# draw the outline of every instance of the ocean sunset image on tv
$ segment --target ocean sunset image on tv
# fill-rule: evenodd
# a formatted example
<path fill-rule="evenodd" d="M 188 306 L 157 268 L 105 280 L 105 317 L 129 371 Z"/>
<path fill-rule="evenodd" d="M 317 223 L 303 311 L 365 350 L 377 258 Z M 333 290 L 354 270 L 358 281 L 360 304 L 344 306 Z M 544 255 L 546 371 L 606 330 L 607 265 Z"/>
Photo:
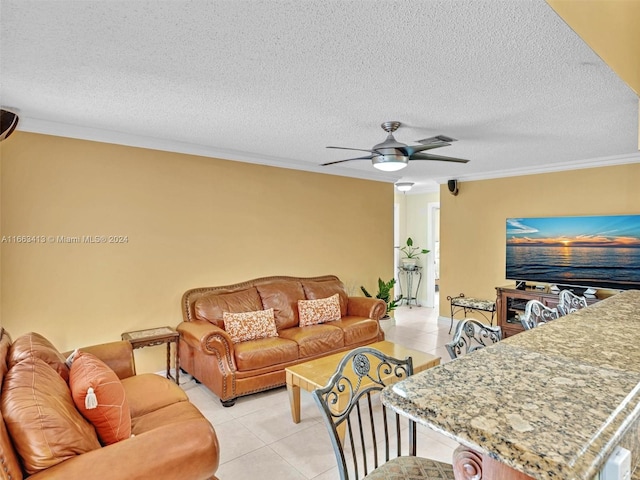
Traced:
<path fill-rule="evenodd" d="M 506 219 L 506 278 L 510 280 L 537 282 L 583 287 L 622 289 L 640 288 L 640 215 L 609 215 L 597 216 L 511 218 Z"/>

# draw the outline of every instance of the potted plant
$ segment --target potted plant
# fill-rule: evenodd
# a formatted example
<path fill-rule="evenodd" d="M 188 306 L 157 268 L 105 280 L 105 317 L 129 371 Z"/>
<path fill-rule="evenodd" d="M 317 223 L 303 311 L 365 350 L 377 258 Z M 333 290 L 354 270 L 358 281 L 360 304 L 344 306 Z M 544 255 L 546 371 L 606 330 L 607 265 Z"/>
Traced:
<path fill-rule="evenodd" d="M 429 253 L 429 250 L 414 246 L 412 238 L 408 237 L 406 241 L 406 245 L 400 248 L 400 250 L 405 256 L 401 260 L 404 267 L 408 269 L 416 269 L 417 260 L 419 259 L 420 255 Z"/>
<path fill-rule="evenodd" d="M 378 280 L 378 292 L 375 298 L 381 299 L 386 302 L 387 308 L 385 317 L 389 317 L 389 313 L 394 310 L 402 299 L 402 295 L 399 296 L 392 300 L 391 297 L 391 290 L 394 286 L 396 281 L 394 277 L 390 281 L 384 282 L 380 277 Z M 368 292 L 364 286 L 360 286 L 361 290 L 366 297 L 372 297 L 372 295 Z"/>

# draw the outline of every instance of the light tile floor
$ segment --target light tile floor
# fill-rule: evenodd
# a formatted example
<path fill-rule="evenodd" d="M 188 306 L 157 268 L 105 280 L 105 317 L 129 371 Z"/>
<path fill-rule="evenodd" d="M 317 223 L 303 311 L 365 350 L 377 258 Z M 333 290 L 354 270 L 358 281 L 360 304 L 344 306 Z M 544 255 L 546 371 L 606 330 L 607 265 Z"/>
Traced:
<path fill-rule="evenodd" d="M 205 387 L 190 381 L 182 385 L 191 400 L 214 425 L 220 444 L 220 466 L 216 475 L 222 480 L 240 480 L 258 478 L 271 478 L 279 480 L 335 480 L 339 478 L 328 434 L 311 395 L 305 391 L 301 391 L 301 422 L 295 425 L 291 419 L 288 397 L 285 387 L 245 397 L 239 398 L 234 406 L 229 408 L 222 407 L 218 398 Z M 438 319 L 437 310 L 423 307 L 403 307 L 396 309 L 395 319 L 381 322 L 387 339 L 411 348 L 440 356 L 443 363 L 450 360 L 444 345 L 452 338 L 449 334 L 449 320 Z M 457 447 L 457 443 L 425 427 L 418 426 L 418 455 L 450 463 L 453 451 Z"/>

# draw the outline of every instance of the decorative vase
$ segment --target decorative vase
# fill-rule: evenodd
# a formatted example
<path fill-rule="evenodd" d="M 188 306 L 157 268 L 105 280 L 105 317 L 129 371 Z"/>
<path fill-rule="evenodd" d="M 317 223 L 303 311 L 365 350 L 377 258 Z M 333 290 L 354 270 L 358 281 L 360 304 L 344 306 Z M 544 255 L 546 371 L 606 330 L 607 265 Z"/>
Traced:
<path fill-rule="evenodd" d="M 410 270 L 415 269 L 417 266 L 417 258 L 402 258 L 401 260 L 402 264 L 405 269 Z"/>

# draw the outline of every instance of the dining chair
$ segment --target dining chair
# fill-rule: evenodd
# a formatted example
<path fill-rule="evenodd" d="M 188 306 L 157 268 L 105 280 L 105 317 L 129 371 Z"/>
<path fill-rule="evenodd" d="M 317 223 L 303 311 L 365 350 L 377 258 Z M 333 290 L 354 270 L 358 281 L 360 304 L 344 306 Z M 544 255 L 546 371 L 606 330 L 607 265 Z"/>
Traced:
<path fill-rule="evenodd" d="M 522 324 L 525 330 L 529 330 L 543 324 L 560 317 L 561 315 L 557 308 L 551 308 L 545 305 L 541 302 L 537 300 L 529 300 L 526 305 L 524 314 L 520 318 Z"/>
<path fill-rule="evenodd" d="M 557 308 L 561 315 L 565 315 L 576 311 L 582 308 L 587 307 L 587 299 L 583 296 L 579 296 L 575 294 L 569 290 L 562 290 L 559 295 L 559 303 Z"/>
<path fill-rule="evenodd" d="M 412 358 L 396 359 L 370 347 L 360 347 L 346 354 L 325 386 L 314 390 L 312 394 L 327 427 L 336 459 L 341 480 L 365 479 L 370 480 L 381 480 L 407 478 L 429 480 L 454 480 L 452 465 L 416 456 L 416 426 L 415 422 L 388 409 L 381 404 L 379 392 L 388 384 L 407 377 L 413 374 Z"/>
<path fill-rule="evenodd" d="M 502 332 L 499 326 L 494 327 L 486 325 L 473 318 L 467 318 L 462 320 L 457 324 L 452 341 L 445 345 L 451 359 L 456 359 L 462 354 L 467 354 L 479 349 L 495 343 L 502 339 Z"/>

